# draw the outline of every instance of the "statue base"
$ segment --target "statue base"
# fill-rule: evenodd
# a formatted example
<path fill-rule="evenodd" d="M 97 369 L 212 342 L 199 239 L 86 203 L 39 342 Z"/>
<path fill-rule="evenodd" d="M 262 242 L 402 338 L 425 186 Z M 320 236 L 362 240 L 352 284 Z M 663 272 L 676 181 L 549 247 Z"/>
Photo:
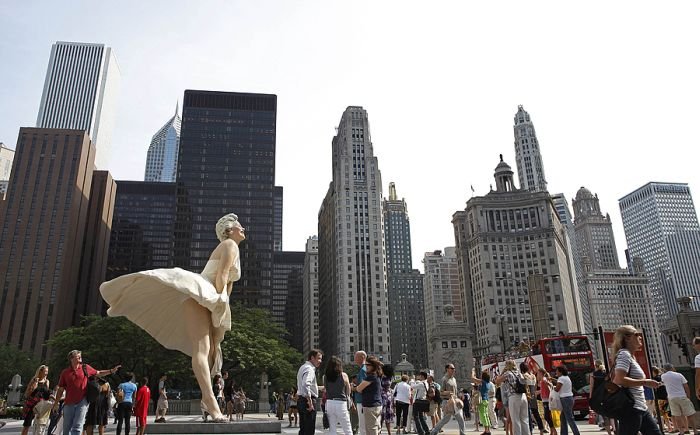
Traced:
<path fill-rule="evenodd" d="M 266 421 L 244 420 L 244 421 L 220 423 L 190 422 L 149 423 L 146 428 L 146 433 L 151 434 L 258 434 L 262 433 L 266 434 L 281 433 L 281 422 L 277 421 Z"/>

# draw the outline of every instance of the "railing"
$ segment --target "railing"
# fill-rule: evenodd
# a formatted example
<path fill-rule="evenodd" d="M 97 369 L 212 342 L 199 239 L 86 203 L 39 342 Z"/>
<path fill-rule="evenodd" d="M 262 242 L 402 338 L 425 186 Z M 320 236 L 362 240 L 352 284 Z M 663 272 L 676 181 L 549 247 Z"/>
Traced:
<path fill-rule="evenodd" d="M 198 415 L 202 414 L 200 403 L 200 400 L 173 400 L 172 399 L 168 400 L 168 409 L 167 414 L 172 415 Z M 246 401 L 245 413 L 257 413 L 259 410 L 259 406 L 257 401 Z M 155 406 L 152 401 L 149 406 L 149 415 L 155 415 Z"/>

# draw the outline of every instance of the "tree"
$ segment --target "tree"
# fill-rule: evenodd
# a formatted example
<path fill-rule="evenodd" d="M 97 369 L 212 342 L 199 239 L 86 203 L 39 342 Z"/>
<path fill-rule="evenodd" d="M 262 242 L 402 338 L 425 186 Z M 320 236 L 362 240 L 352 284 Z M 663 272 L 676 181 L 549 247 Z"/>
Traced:
<path fill-rule="evenodd" d="M 73 349 L 81 350 L 85 362 L 98 369 L 110 368 L 117 364 L 122 364 L 121 376 L 117 375 L 106 378 L 112 383 L 123 381 L 125 372 L 132 371 L 139 377 L 147 375 L 153 384 L 163 372 L 167 374 L 173 388 L 186 389 L 196 388 L 197 384 L 192 373 L 191 358 L 178 351 L 167 350 L 141 328 L 123 317 L 110 317 L 88 316 L 83 318 L 82 325 L 59 331 L 47 344 L 51 350 L 52 380 L 57 380 L 60 370 L 67 366 L 66 355 Z M 232 305 L 232 331 L 227 332 L 222 343 L 224 370 L 228 370 L 236 383 L 255 396 L 258 390 L 256 384 L 262 372 L 266 371 L 275 388 L 287 389 L 295 385 L 297 368 L 303 361 L 302 355 L 290 347 L 282 337 L 287 334 L 285 330 L 272 322 L 266 310 L 245 308 L 241 304 Z"/>
<path fill-rule="evenodd" d="M 260 373 L 266 371 L 272 383 L 271 389 L 282 389 L 287 390 L 296 384 L 296 373 L 299 365 L 303 363 L 303 358 L 301 354 L 290 346 L 283 338 L 287 333 L 284 329 L 271 321 L 270 313 L 265 310 L 254 308 L 245 308 L 239 304 L 233 304 L 232 309 L 232 330 L 226 334 L 222 347 L 224 362 L 224 369 L 229 371 L 236 383 L 253 395 L 257 395 L 258 389 L 256 383 L 260 378 Z"/>
<path fill-rule="evenodd" d="M 0 392 L 5 392 L 11 382 L 12 378 L 15 374 L 19 374 L 22 378 L 22 382 L 25 386 L 29 379 L 33 377 L 40 362 L 31 355 L 23 351 L 11 344 L 2 344 L 0 347 Z"/>
<path fill-rule="evenodd" d="M 107 378 L 111 382 L 117 383 L 125 380 L 125 372 L 134 372 L 137 377 L 147 376 L 152 383 L 156 382 L 162 373 L 167 373 L 171 381 L 182 388 L 196 385 L 192 375 L 190 358 L 180 352 L 166 349 L 142 329 L 124 317 L 111 317 L 87 316 L 83 318 L 81 326 L 73 327 L 58 332 L 47 343 L 51 350 L 51 364 L 59 370 L 68 366 L 66 355 L 73 349 L 81 350 L 84 362 L 98 369 L 106 369 L 121 363 L 122 369 L 118 374 Z M 57 378 L 58 373 L 55 369 L 53 372 Z"/>

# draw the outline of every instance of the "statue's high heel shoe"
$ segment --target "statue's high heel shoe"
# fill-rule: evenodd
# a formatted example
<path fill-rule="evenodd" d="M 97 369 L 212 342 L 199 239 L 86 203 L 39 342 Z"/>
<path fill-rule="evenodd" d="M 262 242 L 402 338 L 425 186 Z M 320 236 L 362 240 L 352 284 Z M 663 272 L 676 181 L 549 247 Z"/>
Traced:
<path fill-rule="evenodd" d="M 204 402 L 200 400 L 200 406 L 201 410 L 205 412 L 210 416 L 213 417 L 209 420 L 205 420 L 205 422 L 218 423 L 225 423 L 228 421 L 225 415 L 221 414 L 220 417 L 215 418 L 213 415 L 206 406 Z"/>

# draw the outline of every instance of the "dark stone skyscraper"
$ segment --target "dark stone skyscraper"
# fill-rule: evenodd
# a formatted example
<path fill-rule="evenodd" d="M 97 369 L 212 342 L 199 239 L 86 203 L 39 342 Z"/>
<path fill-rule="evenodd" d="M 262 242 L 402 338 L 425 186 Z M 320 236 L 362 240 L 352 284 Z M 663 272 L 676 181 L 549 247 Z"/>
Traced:
<path fill-rule="evenodd" d="M 228 213 L 236 213 L 246 229 L 247 239 L 240 245 L 242 277 L 236 284 L 232 299 L 242 301 L 245 305 L 271 309 L 271 301 L 274 237 L 274 215 L 276 123 L 276 95 L 186 90 L 184 98 L 177 184 L 177 211 L 175 235 L 175 265 L 197 272 L 203 269 L 211 252 L 218 244 L 214 228 L 219 218 Z"/>
<path fill-rule="evenodd" d="M 412 269 L 411 252 L 410 225 L 405 199 L 398 200 L 394 183 L 389 183 L 389 200 L 385 199 L 383 206 L 387 271 L 387 287 L 389 302 L 389 312 L 391 347 L 391 361 L 397 362 L 402 360 L 401 355 L 406 354 L 408 359 L 414 366 L 424 368 L 428 366 L 425 318 L 424 311 L 423 282 L 423 276 L 418 270 Z"/>

